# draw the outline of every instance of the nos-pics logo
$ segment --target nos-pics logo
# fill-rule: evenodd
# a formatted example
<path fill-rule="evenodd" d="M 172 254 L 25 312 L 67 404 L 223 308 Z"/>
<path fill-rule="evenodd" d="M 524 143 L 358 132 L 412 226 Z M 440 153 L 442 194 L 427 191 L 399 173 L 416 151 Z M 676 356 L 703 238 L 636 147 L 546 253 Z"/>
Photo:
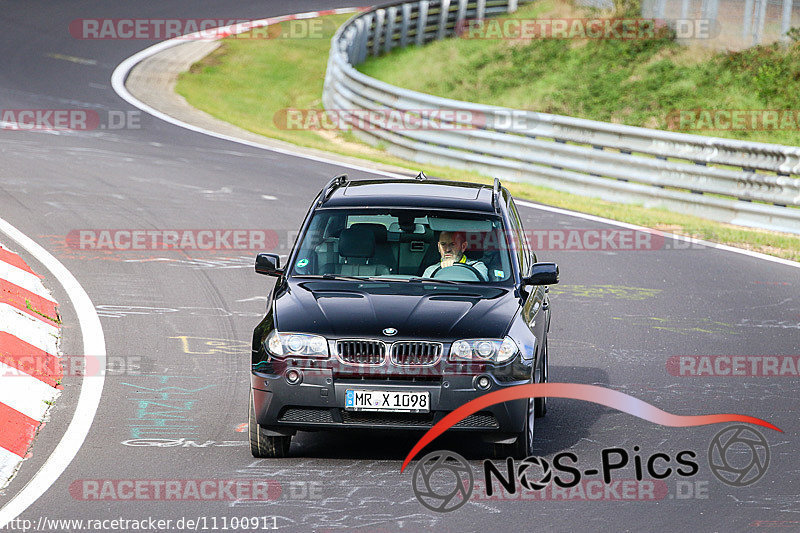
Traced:
<path fill-rule="evenodd" d="M 712 438 L 708 451 L 708 461 L 712 474 L 720 481 L 733 487 L 742 487 L 754 484 L 763 477 L 769 467 L 770 453 L 767 441 L 761 433 L 746 425 L 734 425 L 723 429 Z M 426 454 L 413 469 L 412 486 L 417 499 L 424 507 L 437 512 L 450 512 L 462 507 L 472 496 L 474 485 L 474 476 L 469 463 L 459 454 L 444 449 Z M 546 459 L 539 457 L 527 457 L 513 469 L 518 483 L 525 490 L 540 491 L 546 488 L 556 476 L 559 466 L 556 460 L 556 470 Z M 626 461 L 606 464 L 605 453 L 603 466 L 604 476 L 608 477 L 611 470 L 624 467 L 627 463 L 627 453 L 623 452 Z M 509 458 L 509 478 L 502 485 L 513 493 L 516 489 L 511 477 L 513 460 Z M 658 473 L 652 471 L 653 461 L 648 461 L 648 473 L 656 479 L 666 477 L 671 469 Z M 484 467 L 488 487 L 489 472 L 499 473 L 492 461 L 485 460 Z M 692 461 L 680 463 L 694 468 L 680 475 L 694 475 L 697 471 L 697 464 Z M 579 482 L 580 471 L 569 466 L 565 471 L 578 474 L 572 484 Z M 665 454 L 655 454 L 651 457 L 665 457 Z M 690 454 L 694 457 L 694 452 L 680 452 Z M 637 474 L 642 467 L 637 466 Z"/>
<path fill-rule="evenodd" d="M 471 467 L 463 457 L 456 453 L 444 450 L 439 450 L 428 454 L 421 459 L 413 470 L 412 487 L 419 502 L 428 509 L 439 512 L 448 512 L 459 508 L 467 502 L 472 494 L 474 483 L 474 479 Z"/>

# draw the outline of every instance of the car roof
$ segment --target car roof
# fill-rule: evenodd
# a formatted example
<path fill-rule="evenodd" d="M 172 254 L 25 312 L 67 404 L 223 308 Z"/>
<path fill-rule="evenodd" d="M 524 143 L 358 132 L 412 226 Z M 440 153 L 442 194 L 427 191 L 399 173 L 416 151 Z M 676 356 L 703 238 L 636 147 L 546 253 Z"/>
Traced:
<path fill-rule="evenodd" d="M 492 202 L 492 187 L 482 184 L 462 182 L 429 180 L 377 179 L 379 180 L 349 181 L 334 190 L 320 207 L 327 208 L 352 207 L 403 207 L 481 211 L 495 213 L 495 208 Z"/>

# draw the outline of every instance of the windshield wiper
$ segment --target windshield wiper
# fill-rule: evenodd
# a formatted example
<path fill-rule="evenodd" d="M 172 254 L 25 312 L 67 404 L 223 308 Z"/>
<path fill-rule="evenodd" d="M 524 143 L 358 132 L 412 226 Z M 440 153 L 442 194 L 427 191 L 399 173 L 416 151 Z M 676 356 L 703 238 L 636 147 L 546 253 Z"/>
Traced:
<path fill-rule="evenodd" d="M 418 277 L 404 278 L 383 277 L 379 276 L 365 277 L 347 276 L 329 273 L 326 274 L 316 275 L 309 274 L 305 275 L 300 275 L 294 276 L 300 278 L 306 278 L 332 280 L 342 280 L 362 282 L 371 281 L 390 281 L 413 282 L 422 282 L 455 285 L 460 285 L 465 282 L 431 278 Z"/>
<path fill-rule="evenodd" d="M 303 278 L 321 279 L 330 280 L 342 280 L 362 282 L 371 280 L 368 278 L 364 277 L 346 276 L 328 273 L 327 274 L 317 275 L 299 275 L 294 277 Z"/>
<path fill-rule="evenodd" d="M 447 280 L 431 278 L 419 277 L 413 277 L 408 279 L 408 281 L 417 282 L 425 282 L 438 283 L 447 284 L 460 285 L 462 282 L 455 281 L 451 280 Z"/>
<path fill-rule="evenodd" d="M 329 274 L 323 274 L 322 277 L 323 279 L 336 280 L 344 280 L 362 282 L 370 280 L 366 277 L 349 276 L 336 274 L 332 274 L 328 273 Z"/>

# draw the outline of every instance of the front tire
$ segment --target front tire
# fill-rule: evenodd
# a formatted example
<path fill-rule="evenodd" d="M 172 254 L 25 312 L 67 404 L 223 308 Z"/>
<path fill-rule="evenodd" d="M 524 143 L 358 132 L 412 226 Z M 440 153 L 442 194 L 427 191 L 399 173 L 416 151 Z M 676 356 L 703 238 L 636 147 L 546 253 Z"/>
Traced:
<path fill-rule="evenodd" d="M 547 383 L 549 380 L 548 373 L 549 375 L 549 368 L 548 355 L 547 340 L 545 340 L 544 347 L 540 364 L 535 373 L 535 383 Z M 545 396 L 540 398 L 535 398 L 534 401 L 535 417 L 539 418 L 544 417 L 547 411 L 547 399 Z"/>
<path fill-rule="evenodd" d="M 529 398 L 527 402 L 526 417 L 523 431 L 517 434 L 516 441 L 510 444 L 500 443 L 493 444 L 493 458 L 502 459 L 510 456 L 516 459 L 522 459 L 534 455 L 533 443 L 534 441 L 535 417 L 535 403 L 533 398 Z"/>
<path fill-rule="evenodd" d="M 274 436 L 266 435 L 265 431 L 257 422 L 255 413 L 253 392 L 251 388 L 249 403 L 249 421 L 248 419 L 250 448 L 253 457 L 258 458 L 282 458 L 288 456 L 292 436 Z"/>

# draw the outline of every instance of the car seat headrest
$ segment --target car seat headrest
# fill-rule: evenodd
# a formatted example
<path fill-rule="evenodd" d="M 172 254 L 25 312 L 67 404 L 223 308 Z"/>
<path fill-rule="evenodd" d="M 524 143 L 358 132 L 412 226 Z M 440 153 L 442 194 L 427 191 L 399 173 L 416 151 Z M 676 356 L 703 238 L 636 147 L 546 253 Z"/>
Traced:
<path fill-rule="evenodd" d="M 374 256 L 375 246 L 375 237 L 373 232 L 367 228 L 352 227 L 344 230 L 340 233 L 339 248 L 339 253 L 342 257 L 355 258 L 368 258 Z"/>

